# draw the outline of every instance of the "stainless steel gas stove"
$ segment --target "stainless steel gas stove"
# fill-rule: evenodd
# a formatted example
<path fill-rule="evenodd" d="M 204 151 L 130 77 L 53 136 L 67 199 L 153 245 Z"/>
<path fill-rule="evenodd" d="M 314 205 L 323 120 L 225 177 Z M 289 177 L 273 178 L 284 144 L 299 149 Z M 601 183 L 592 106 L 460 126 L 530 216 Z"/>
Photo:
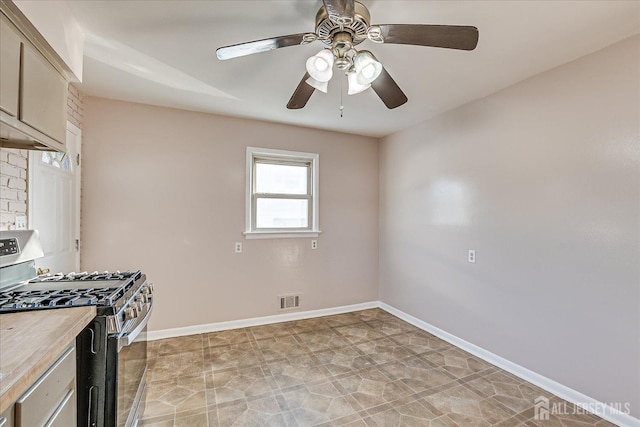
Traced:
<path fill-rule="evenodd" d="M 92 305 L 96 307 L 97 316 L 76 339 L 77 356 L 78 426 L 103 427 L 130 427 L 135 425 L 139 415 L 144 411 L 144 396 L 146 385 L 146 342 L 137 338 L 145 331 L 153 306 L 153 286 L 140 271 L 77 273 L 36 275 L 35 260 L 43 255 L 37 231 L 0 231 L 0 314 L 21 311 L 51 309 Z"/>

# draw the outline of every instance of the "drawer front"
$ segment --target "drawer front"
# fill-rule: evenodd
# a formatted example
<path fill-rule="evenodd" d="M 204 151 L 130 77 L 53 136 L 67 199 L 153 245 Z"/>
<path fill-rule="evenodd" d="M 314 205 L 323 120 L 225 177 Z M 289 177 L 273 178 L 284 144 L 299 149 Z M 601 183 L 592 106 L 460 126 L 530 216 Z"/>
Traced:
<path fill-rule="evenodd" d="M 63 401 L 51 418 L 44 427 L 72 427 L 77 425 L 76 414 L 76 398 L 74 390 L 69 390 Z"/>
<path fill-rule="evenodd" d="M 16 422 L 15 427 L 41 427 L 54 415 L 71 390 L 75 402 L 75 390 L 76 356 L 75 347 L 69 347 L 62 355 L 36 382 L 24 395 L 19 398 L 15 405 L 15 416 Z"/>
<path fill-rule="evenodd" d="M 0 414 L 0 427 L 14 427 L 13 421 L 14 419 L 13 415 L 14 411 L 14 405 L 10 405 L 12 406 L 4 412 L 1 416 Z"/>

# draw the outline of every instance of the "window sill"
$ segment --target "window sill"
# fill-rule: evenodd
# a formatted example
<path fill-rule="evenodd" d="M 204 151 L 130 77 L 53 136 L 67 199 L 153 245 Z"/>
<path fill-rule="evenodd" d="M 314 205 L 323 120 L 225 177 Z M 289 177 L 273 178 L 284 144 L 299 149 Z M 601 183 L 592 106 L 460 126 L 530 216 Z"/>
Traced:
<path fill-rule="evenodd" d="M 309 238 L 318 237 L 321 231 L 316 231 L 263 231 L 243 232 L 246 239 L 266 239 L 289 238 Z"/>

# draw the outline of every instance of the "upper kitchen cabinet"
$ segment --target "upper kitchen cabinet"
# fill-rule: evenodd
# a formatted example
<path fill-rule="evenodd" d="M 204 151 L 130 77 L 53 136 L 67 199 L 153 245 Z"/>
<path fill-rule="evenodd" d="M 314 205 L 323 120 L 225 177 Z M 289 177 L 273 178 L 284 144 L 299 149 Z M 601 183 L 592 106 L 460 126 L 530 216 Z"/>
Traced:
<path fill-rule="evenodd" d="M 0 4 L 0 67 L 0 146 L 15 148 L 65 151 L 67 98 L 68 84 L 72 77 L 71 71 L 13 3 L 2 0 Z"/>
<path fill-rule="evenodd" d="M 66 111 L 68 87 L 68 83 L 42 55 L 31 46 L 25 43 L 22 50 L 20 104 L 20 120 L 52 138 L 56 141 L 64 144 L 66 133 Z"/>
<path fill-rule="evenodd" d="M 4 15 L 0 15 L 0 55 L 1 59 L 0 64 L 0 110 L 1 110 L 12 116 L 17 117 L 19 104 L 20 65 L 21 47 L 21 37 L 13 25 L 7 19 Z"/>

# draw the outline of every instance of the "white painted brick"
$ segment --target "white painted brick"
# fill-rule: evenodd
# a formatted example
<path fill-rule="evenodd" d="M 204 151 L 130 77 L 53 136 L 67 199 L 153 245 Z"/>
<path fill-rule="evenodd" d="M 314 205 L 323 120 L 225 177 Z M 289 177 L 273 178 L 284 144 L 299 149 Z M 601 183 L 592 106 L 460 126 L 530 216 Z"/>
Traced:
<path fill-rule="evenodd" d="M 25 179 L 15 178 L 10 178 L 8 183 L 8 187 L 11 189 L 26 190 L 27 187 Z"/>
<path fill-rule="evenodd" d="M 26 201 L 27 199 L 27 192 L 25 191 L 21 191 L 17 193 L 18 199 L 18 200 L 27 202 Z"/>
<path fill-rule="evenodd" d="M 27 163 L 26 159 L 18 154 L 10 153 L 9 152 L 8 159 L 8 163 L 23 169 L 27 169 Z"/>
<path fill-rule="evenodd" d="M 7 162 L 8 160 L 9 151 L 5 149 L 0 149 L 0 161 L 3 162 Z"/>
<path fill-rule="evenodd" d="M 20 174 L 21 168 L 11 165 L 7 163 L 3 163 L 1 164 L 0 165 L 0 173 L 11 177 L 20 177 Z"/>
<path fill-rule="evenodd" d="M 25 179 L 26 181 L 27 177 L 27 173 L 26 169 L 22 169 L 20 172 L 20 178 Z"/>
<path fill-rule="evenodd" d="M 19 213 L 26 213 L 27 207 L 26 203 L 22 202 L 16 202 L 10 201 L 9 204 L 9 210 L 10 212 Z"/>
<path fill-rule="evenodd" d="M 0 211 L 8 211 L 9 209 L 9 202 L 8 200 L 0 199 Z"/>
<path fill-rule="evenodd" d="M 0 187 L 0 199 L 5 200 L 18 200 L 18 191 L 14 189 L 11 189 L 7 187 Z"/>
<path fill-rule="evenodd" d="M 10 212 L 0 212 L 0 223 L 9 224 L 15 224 L 15 214 Z"/>
<path fill-rule="evenodd" d="M 27 150 L 19 150 L 20 153 L 23 157 L 28 158 L 29 151 Z"/>

